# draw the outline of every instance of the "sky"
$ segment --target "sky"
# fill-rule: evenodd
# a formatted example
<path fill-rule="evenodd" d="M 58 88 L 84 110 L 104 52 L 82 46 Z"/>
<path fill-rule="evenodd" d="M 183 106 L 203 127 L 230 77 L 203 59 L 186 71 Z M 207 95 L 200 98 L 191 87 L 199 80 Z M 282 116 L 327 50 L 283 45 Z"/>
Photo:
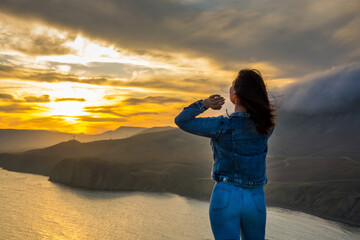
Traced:
<path fill-rule="evenodd" d="M 287 1 L 271 0 L 219 0 L 125 0 L 121 1 L 109 0 L 54 0 L 50 1 L 30 0 L 1 0 L 0 8 L 0 128 L 53 130 L 76 133 L 96 134 L 123 126 L 153 127 L 158 126 L 175 126 L 174 119 L 184 107 L 199 99 L 204 99 L 213 94 L 225 96 L 226 102 L 220 111 L 208 110 L 200 116 L 215 116 L 235 111 L 229 99 L 229 89 L 239 70 L 243 68 L 257 68 L 262 74 L 270 96 L 283 95 L 279 106 L 290 111 L 298 111 L 310 114 L 321 112 L 344 111 L 344 106 L 359 107 L 360 47 L 360 0 L 335 0 L 329 1 L 291 0 Z"/>

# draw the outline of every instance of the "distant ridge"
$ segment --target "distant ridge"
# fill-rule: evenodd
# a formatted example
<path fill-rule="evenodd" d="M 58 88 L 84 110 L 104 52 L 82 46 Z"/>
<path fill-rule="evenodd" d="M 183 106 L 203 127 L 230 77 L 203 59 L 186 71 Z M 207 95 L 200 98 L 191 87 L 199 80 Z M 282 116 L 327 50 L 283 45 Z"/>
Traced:
<path fill-rule="evenodd" d="M 151 133 L 165 131 L 175 129 L 178 127 L 164 126 L 162 127 L 154 127 L 147 129 L 144 130 L 138 133 L 134 134 L 135 135 L 147 133 Z"/>
<path fill-rule="evenodd" d="M 144 127 L 122 126 L 112 131 L 107 131 L 103 133 L 90 135 L 91 134 L 83 134 L 85 133 L 75 134 L 51 130 L 39 130 L 17 129 L 0 129 L 0 153 L 8 152 L 9 153 L 21 152 L 32 149 L 42 148 L 73 139 L 75 139 L 81 142 L 88 142 L 100 140 L 119 139 L 125 138 L 141 132 L 149 128 Z"/>

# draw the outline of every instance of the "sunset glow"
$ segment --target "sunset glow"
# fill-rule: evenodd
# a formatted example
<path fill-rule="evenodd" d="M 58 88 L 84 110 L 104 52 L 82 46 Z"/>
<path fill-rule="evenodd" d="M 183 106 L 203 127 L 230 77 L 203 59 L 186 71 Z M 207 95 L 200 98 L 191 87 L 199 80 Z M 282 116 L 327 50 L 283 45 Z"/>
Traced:
<path fill-rule="evenodd" d="M 205 116 L 225 114 L 225 109 L 232 111 L 234 107 L 229 101 L 228 90 L 238 71 L 243 68 L 255 68 L 261 71 L 270 93 L 277 92 L 299 81 L 311 72 L 321 70 L 334 64 L 330 59 L 337 59 L 335 64 L 351 62 L 359 58 L 359 50 L 353 47 L 359 36 L 349 29 L 357 23 L 358 17 L 334 29 L 327 30 L 326 42 L 319 29 L 318 38 L 324 42 L 319 44 L 306 41 L 306 34 L 316 28 L 329 27 L 326 21 L 335 21 L 343 16 L 352 16 L 356 7 L 351 3 L 342 5 L 342 11 L 337 11 L 331 16 L 316 3 L 303 10 L 303 15 L 298 16 L 293 5 L 289 4 L 283 7 L 294 13 L 285 15 L 278 9 L 250 3 L 225 3 L 221 6 L 214 2 L 190 1 L 167 3 L 158 10 L 159 16 L 150 16 L 141 9 L 136 18 L 121 11 L 123 3 L 109 3 L 110 8 L 95 7 L 96 3 L 84 7 L 89 15 L 79 16 L 79 20 L 68 21 L 68 16 L 76 9 L 68 9 L 69 13 L 41 11 L 47 7 L 54 9 L 50 2 L 41 7 L 24 8 L 19 5 L 0 4 L 0 110 L 2 114 L 1 128 L 47 129 L 89 133 L 98 133 L 124 126 L 174 126 L 173 118 L 181 109 L 195 100 L 207 97 L 215 93 L 223 95 L 227 101 L 220 111 L 206 111 Z M 169 15 L 165 9 L 177 5 L 179 10 L 177 14 Z M 89 17 L 98 16 L 98 11 L 110 11 L 104 18 Z M 337 9 L 335 1 L 327 10 Z M 330 50 L 322 48 L 320 44 L 328 44 Z M 333 47 L 333 43 L 342 48 Z"/>

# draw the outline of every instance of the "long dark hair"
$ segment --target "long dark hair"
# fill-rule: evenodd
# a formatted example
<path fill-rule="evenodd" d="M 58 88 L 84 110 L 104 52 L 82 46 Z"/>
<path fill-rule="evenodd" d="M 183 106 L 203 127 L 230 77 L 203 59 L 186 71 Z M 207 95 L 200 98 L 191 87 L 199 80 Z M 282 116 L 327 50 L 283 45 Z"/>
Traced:
<path fill-rule="evenodd" d="M 275 110 L 274 106 L 270 103 L 266 86 L 260 72 L 256 69 L 243 69 L 239 71 L 234 84 L 234 89 L 240 104 L 247 109 L 247 112 L 250 113 L 250 118 L 255 122 L 256 128 L 259 134 L 264 135 L 268 135 L 270 130 L 276 125 L 275 121 L 276 117 Z"/>

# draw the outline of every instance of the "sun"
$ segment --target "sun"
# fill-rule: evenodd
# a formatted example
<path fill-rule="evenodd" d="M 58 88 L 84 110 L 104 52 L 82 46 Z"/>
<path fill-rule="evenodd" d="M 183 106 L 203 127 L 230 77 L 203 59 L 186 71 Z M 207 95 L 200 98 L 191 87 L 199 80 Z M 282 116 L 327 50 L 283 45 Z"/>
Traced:
<path fill-rule="evenodd" d="M 61 82 L 59 83 L 42 83 L 41 86 L 47 94 L 51 96 L 51 101 L 46 103 L 47 110 L 46 115 L 49 116 L 55 115 L 60 116 L 66 116 L 70 117 L 75 116 L 80 116 L 91 115 L 83 109 L 88 106 L 92 106 L 101 104 L 105 104 L 104 100 L 104 96 L 106 92 L 106 88 L 103 88 L 99 86 L 94 86 L 81 84 L 77 83 L 67 82 Z"/>
<path fill-rule="evenodd" d="M 49 111 L 48 109 L 48 114 L 50 115 L 54 115 L 73 116 L 78 116 L 89 115 L 89 113 L 84 112 L 83 109 L 87 104 L 83 102 L 73 101 L 63 101 L 61 102 L 52 102 L 48 103 Z"/>

